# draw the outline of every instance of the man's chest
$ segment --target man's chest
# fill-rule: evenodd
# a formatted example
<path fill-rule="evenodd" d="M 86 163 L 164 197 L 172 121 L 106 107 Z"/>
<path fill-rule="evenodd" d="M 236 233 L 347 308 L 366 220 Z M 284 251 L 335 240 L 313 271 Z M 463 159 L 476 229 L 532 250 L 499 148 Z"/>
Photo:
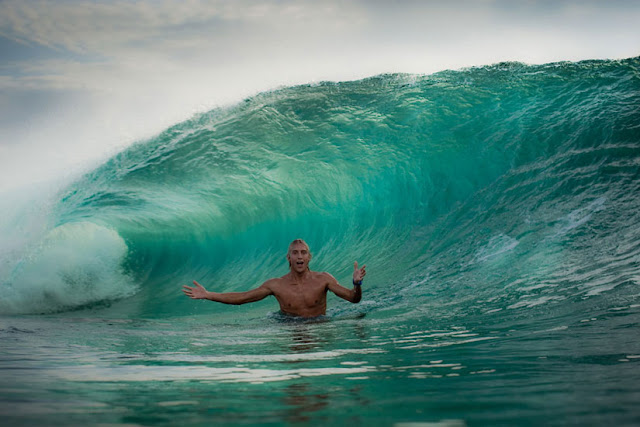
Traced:
<path fill-rule="evenodd" d="M 314 282 L 298 283 L 284 283 L 275 290 L 275 296 L 279 299 L 285 300 L 292 303 L 301 304 L 311 306 L 320 303 L 326 299 L 326 285 L 320 282 Z"/>

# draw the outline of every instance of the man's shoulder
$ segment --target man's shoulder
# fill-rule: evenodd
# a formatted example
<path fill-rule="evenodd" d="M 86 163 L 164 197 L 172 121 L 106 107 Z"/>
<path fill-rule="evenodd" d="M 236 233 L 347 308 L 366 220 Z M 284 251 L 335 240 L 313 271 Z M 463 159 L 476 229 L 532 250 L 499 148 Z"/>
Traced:
<path fill-rule="evenodd" d="M 327 281 L 334 281 L 336 280 L 330 273 L 326 272 L 313 272 L 314 274 L 314 279 L 318 280 Z"/>
<path fill-rule="evenodd" d="M 314 282 L 328 282 L 337 281 L 329 272 L 310 271 L 310 280 Z M 283 276 L 269 279 L 264 282 L 262 286 L 269 287 L 279 286 L 288 284 L 291 280 L 289 273 Z"/>
<path fill-rule="evenodd" d="M 315 281 L 318 280 L 336 280 L 330 273 L 326 272 L 314 271 L 310 271 L 310 278 Z M 290 281 L 290 274 L 286 274 L 280 277 L 268 279 L 263 285 L 274 285 L 286 283 Z"/>
<path fill-rule="evenodd" d="M 282 276 L 284 277 L 272 278 L 271 278 L 265 281 L 261 286 L 262 287 L 271 288 L 280 284 L 283 283 L 286 276 Z"/>
<path fill-rule="evenodd" d="M 271 287 L 284 285 L 290 282 L 291 281 L 290 274 L 286 274 L 280 277 L 271 278 L 264 282 L 263 286 Z"/>

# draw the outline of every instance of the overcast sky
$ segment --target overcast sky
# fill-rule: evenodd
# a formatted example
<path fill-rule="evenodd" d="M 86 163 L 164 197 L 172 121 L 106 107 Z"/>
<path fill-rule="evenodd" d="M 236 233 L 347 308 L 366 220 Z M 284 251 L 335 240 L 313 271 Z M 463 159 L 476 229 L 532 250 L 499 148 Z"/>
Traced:
<path fill-rule="evenodd" d="M 0 192 L 28 182 L 49 180 L 93 164 L 134 141 L 154 135 L 169 126 L 200 112 L 236 101 L 254 93 L 284 85 L 327 80 L 350 80 L 387 72 L 428 73 L 508 60 L 537 63 L 565 60 L 629 58 L 640 55 L 640 1 L 520 1 L 516 0 L 436 1 L 240 1 L 176 1 L 144 0 L 140 1 L 60 0 L 54 1 L 0 0 Z"/>

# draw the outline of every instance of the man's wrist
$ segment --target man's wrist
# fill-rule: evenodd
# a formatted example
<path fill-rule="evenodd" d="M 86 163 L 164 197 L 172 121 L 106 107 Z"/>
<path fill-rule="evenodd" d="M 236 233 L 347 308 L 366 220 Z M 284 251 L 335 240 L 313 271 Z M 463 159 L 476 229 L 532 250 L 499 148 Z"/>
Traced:
<path fill-rule="evenodd" d="M 361 286 L 362 284 L 362 280 L 358 280 L 360 281 L 353 280 L 353 285 L 356 286 Z"/>

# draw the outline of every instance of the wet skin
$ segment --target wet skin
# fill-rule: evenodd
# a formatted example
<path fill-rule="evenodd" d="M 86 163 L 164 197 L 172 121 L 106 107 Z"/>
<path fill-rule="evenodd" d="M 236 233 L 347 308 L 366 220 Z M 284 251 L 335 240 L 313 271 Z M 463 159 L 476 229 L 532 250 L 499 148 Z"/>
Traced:
<path fill-rule="evenodd" d="M 338 296 L 353 303 L 359 302 L 361 298 L 361 291 L 360 286 L 355 286 L 351 290 L 341 286 L 331 274 L 324 272 L 314 272 L 309 269 L 309 262 L 311 258 L 307 245 L 303 243 L 293 243 L 290 247 L 287 256 L 290 266 L 290 272 L 282 277 L 270 279 L 257 288 L 244 292 L 218 293 L 208 291 L 201 285 L 194 280 L 194 287 L 184 286 L 182 291 L 192 299 L 206 299 L 222 303 L 238 305 L 258 301 L 272 295 L 278 300 L 282 312 L 291 315 L 303 317 L 314 317 L 326 314 L 326 292 L 331 291 Z M 357 282 L 362 280 L 366 274 L 365 266 L 359 268 L 356 261 L 354 267 L 353 280 Z"/>

